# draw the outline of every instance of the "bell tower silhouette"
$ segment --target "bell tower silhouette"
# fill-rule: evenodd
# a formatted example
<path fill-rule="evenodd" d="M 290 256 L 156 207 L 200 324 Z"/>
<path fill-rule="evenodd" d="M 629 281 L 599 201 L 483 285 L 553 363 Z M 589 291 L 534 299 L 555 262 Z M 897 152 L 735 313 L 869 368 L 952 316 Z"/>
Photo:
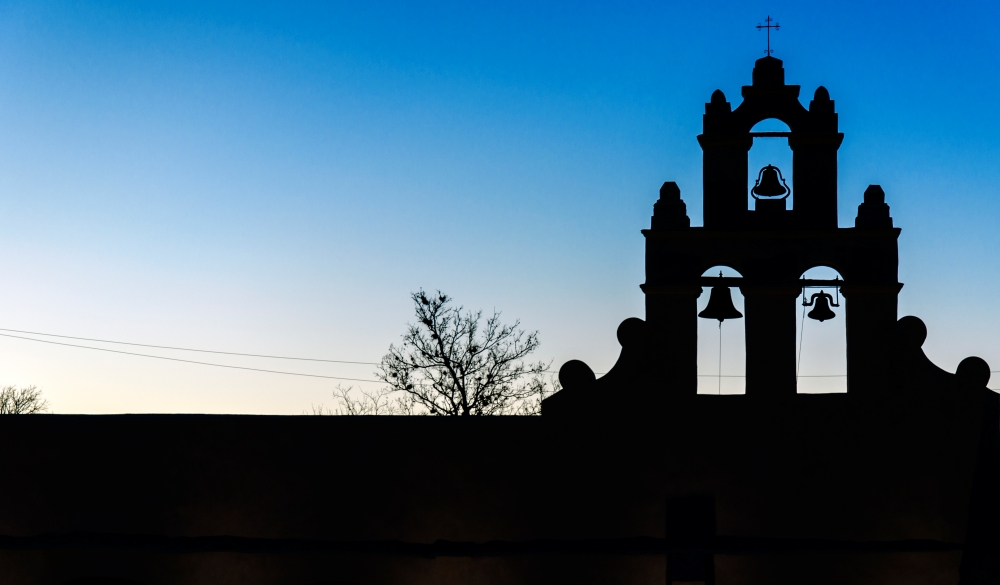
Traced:
<path fill-rule="evenodd" d="M 715 91 L 706 105 L 699 143 L 703 150 L 703 227 L 691 227 L 677 184 L 665 182 L 654 208 L 651 229 L 642 231 L 646 239 L 646 282 L 642 286 L 646 301 L 646 317 L 656 350 L 654 359 L 669 396 L 695 394 L 697 387 L 697 300 L 704 286 L 724 285 L 739 288 L 745 298 L 747 395 L 775 397 L 796 394 L 796 301 L 804 283 L 799 276 L 814 266 L 830 266 L 841 273 L 843 282 L 808 281 L 804 284 L 839 286 L 846 304 L 848 392 L 872 393 L 889 384 L 898 292 L 902 286 L 897 280 L 899 228 L 894 228 L 882 188 L 873 184 L 866 190 L 853 228 L 838 227 L 837 153 L 844 136 L 838 129 L 838 117 L 828 91 L 820 86 L 806 109 L 799 101 L 799 85 L 786 85 L 782 61 L 768 55 L 756 61 L 751 85 L 742 87 L 743 102 L 734 110 L 720 89 Z M 757 184 L 748 194 L 748 153 L 755 139 L 786 138 L 792 151 L 792 185 L 788 184 L 775 166 L 753 171 Z M 755 124 L 767 119 L 776 119 L 786 123 L 790 132 L 751 132 Z M 742 278 L 702 278 L 705 269 L 720 265 L 733 267 Z M 786 204 L 789 190 L 794 192 L 791 209 Z M 751 196 L 756 200 L 752 210 L 747 203 Z"/>

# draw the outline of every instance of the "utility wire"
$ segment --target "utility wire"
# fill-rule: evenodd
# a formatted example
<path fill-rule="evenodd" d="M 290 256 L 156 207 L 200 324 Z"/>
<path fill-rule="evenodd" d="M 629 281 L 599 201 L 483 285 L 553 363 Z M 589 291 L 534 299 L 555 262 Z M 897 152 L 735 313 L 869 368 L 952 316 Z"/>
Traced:
<path fill-rule="evenodd" d="M 815 378 L 838 377 L 846 377 L 846 373 L 841 375 L 802 375 L 797 377 L 804 378 Z M 716 377 L 739 378 L 745 378 L 745 375 L 725 375 L 701 374 L 697 377 Z"/>
<path fill-rule="evenodd" d="M 157 359 L 216 367 L 295 376 L 351 381 L 381 383 L 381 380 L 362 379 L 330 376 L 254 368 L 213 363 L 145 354 L 102 348 L 45 340 L 0 333 L 0 337 L 5 337 L 32 341 L 49 344 L 120 354 Z"/>
<path fill-rule="evenodd" d="M 311 358 L 242 353 L 225 351 L 186 348 L 182 347 L 165 346 L 118 341 L 53 334 L 35 332 L 0 328 L 0 331 L 67 339 L 143 347 L 172 350 L 215 354 L 276 359 L 333 363 L 372 365 L 379 365 L 379 363 L 356 361 L 338 360 Z"/>
<path fill-rule="evenodd" d="M 198 349 L 172 346 L 167 346 L 81 337 L 1 328 L 0 331 L 66 339 L 142 347 L 171 350 L 249 357 L 330 363 L 369 365 L 379 366 L 381 362 L 369 362 L 312 358 L 245 353 L 227 351 Z M 558 370 L 546 369 L 541 372 L 549 373 L 558 372 Z M 596 375 L 602 375 L 606 372 L 595 372 Z M 146 354 L 133 354 L 137 356 Z M 72 345 L 72 347 L 84 347 Z"/>
<path fill-rule="evenodd" d="M 209 350 L 157 345 L 89 338 L 0 328 L 0 331 L 86 341 L 181 351 L 273 359 L 367 365 L 381 365 L 377 362 L 370 362 L 284 356 L 244 353 L 215 350 Z M 327 376 L 271 370 L 219 364 L 129 352 L 36 339 L 14 335 L 0 334 L 0 336 L 65 346 L 129 355 L 219 367 L 280 374 L 354 381 L 382 382 L 378 380 L 361 379 Z M 747 377 L 744 375 L 723 375 L 719 374 L 711 375 L 705 374 L 698 377 Z M 846 377 L 846 375 L 801 375 L 797 377 Z M 799 360 L 801 357 L 801 333 L 800 335 Z M 558 370 L 546 369 L 542 372 L 557 372 Z M 1000 373 L 1000 370 L 995 370 L 990 373 Z M 598 376 L 605 372 L 597 372 Z"/>

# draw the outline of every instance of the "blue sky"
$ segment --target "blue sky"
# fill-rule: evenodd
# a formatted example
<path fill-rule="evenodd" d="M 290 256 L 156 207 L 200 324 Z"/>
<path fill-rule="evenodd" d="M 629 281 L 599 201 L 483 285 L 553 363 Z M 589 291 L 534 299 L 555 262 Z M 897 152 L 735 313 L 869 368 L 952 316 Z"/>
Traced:
<path fill-rule="evenodd" d="M 694 223 L 701 224 L 701 152 L 697 143 L 704 103 L 717 87 L 736 103 L 765 42 L 754 26 L 770 13 L 782 26 L 772 45 L 805 100 L 822 83 L 835 101 L 845 139 L 840 156 L 840 225 L 850 225 L 869 182 L 884 186 L 900 236 L 900 315 L 916 314 L 928 323 L 927 353 L 949 371 L 965 356 L 978 354 L 1000 370 L 1000 261 L 1000 115 L 995 106 L 1000 87 L 1000 5 L 994 2 L 936 5 L 915 3 L 502 3 L 192 3 L 0 2 L 0 276 L 0 328 L 225 350 L 377 362 L 411 317 L 410 290 L 441 288 L 469 307 L 499 310 L 541 334 L 540 357 L 556 364 L 578 357 L 603 372 L 617 359 L 616 326 L 625 317 L 643 315 L 643 237 L 661 182 L 677 181 Z M 171 363 L 0 338 L 0 384 L 38 384 L 58 412 L 206 412 L 297 413 L 330 399 L 333 382 Z M 370 379 L 371 366 L 310 365 L 210 358 L 223 363 Z"/>

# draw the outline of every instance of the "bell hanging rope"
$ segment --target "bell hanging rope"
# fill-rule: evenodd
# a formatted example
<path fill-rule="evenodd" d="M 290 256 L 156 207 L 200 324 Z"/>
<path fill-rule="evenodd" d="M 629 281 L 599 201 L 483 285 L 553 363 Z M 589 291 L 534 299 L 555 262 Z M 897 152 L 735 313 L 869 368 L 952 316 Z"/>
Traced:
<path fill-rule="evenodd" d="M 735 307 L 733 303 L 730 288 L 720 284 L 712 287 L 709 301 L 705 309 L 698 314 L 699 317 L 709 319 L 717 319 L 720 323 L 727 319 L 736 319 L 744 317 Z M 720 271 L 720 278 L 723 276 Z"/>
<path fill-rule="evenodd" d="M 751 189 L 751 193 L 756 200 L 760 197 L 777 197 L 783 195 L 786 199 L 790 194 L 790 189 L 778 168 L 769 164 L 760 170 L 755 186 Z"/>
<path fill-rule="evenodd" d="M 807 315 L 810 318 L 821 322 L 833 318 L 837 315 L 831 310 L 830 306 L 839 307 L 838 303 L 831 303 L 833 297 L 824 291 L 818 293 L 814 293 L 808 303 L 803 300 L 803 306 L 815 306 Z"/>

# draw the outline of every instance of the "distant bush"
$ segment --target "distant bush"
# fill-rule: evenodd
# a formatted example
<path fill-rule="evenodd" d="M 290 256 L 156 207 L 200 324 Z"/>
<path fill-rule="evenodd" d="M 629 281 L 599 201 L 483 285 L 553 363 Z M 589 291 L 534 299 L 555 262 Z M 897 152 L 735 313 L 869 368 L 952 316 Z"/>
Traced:
<path fill-rule="evenodd" d="M 7 386 L 0 388 L 0 415 L 7 414 L 34 414 L 48 412 L 48 402 L 42 398 L 42 392 L 33 385 L 28 387 L 19 388 L 15 386 Z"/>
<path fill-rule="evenodd" d="M 337 401 L 338 407 L 333 409 L 320 405 L 312 405 L 311 411 L 303 414 L 327 415 L 415 415 L 413 404 L 400 396 L 392 388 L 382 388 L 371 391 L 360 389 L 355 392 L 354 387 L 350 386 L 346 388 L 338 384 L 332 395 Z"/>

